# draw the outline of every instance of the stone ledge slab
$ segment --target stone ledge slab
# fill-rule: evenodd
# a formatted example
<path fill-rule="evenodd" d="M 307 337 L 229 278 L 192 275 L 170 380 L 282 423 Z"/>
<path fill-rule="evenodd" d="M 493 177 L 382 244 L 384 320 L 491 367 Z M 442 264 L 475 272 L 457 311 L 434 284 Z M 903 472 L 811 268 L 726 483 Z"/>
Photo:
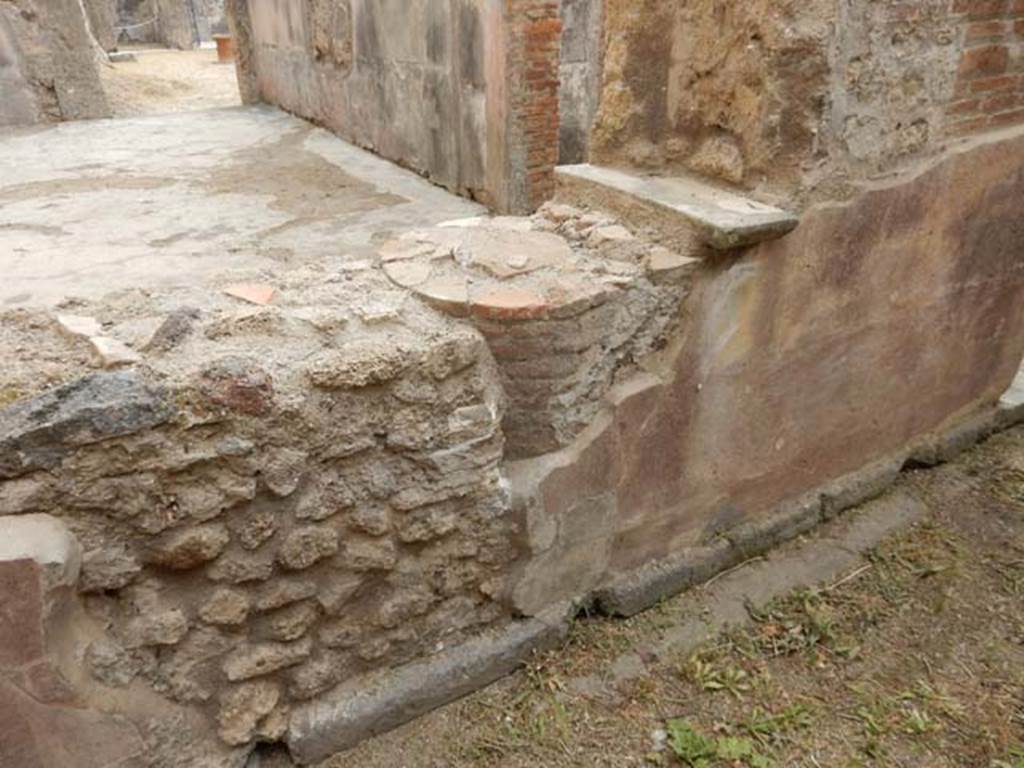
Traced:
<path fill-rule="evenodd" d="M 640 204 L 651 205 L 687 220 L 697 231 L 700 238 L 717 251 L 746 247 L 779 238 L 795 229 L 800 220 L 794 214 L 712 186 L 695 178 L 681 177 L 643 177 L 604 167 L 585 164 L 558 167 L 555 172 L 559 180 L 594 185 L 636 198 Z"/>
<path fill-rule="evenodd" d="M 300 764 L 310 764 L 352 747 L 368 737 L 382 733 L 483 687 L 510 673 L 535 651 L 548 650 L 562 643 L 568 632 L 570 606 L 557 606 L 539 617 L 516 622 L 504 630 L 489 633 L 447 650 L 432 658 L 397 669 L 347 683 L 321 699 L 293 711 L 287 741 L 292 756 Z"/>

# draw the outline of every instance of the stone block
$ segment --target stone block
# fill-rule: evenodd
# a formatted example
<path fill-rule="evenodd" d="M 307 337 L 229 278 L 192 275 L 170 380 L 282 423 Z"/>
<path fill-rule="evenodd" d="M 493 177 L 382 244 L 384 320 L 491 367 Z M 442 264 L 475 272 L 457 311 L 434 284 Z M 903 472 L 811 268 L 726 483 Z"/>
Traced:
<path fill-rule="evenodd" d="M 251 741 L 255 735 L 259 723 L 275 709 L 280 697 L 280 690 L 274 683 L 261 681 L 253 683 L 246 683 L 227 691 L 221 695 L 218 716 L 220 738 L 226 743 L 233 746 L 243 745 Z"/>
<path fill-rule="evenodd" d="M 144 554 L 144 559 L 147 563 L 172 570 L 189 570 L 194 569 L 217 558 L 223 551 L 230 540 L 230 533 L 223 524 L 211 524 L 172 531 L 153 542 Z"/>
<path fill-rule="evenodd" d="M 309 657 L 312 650 L 312 643 L 308 637 L 294 643 L 268 643 L 248 645 L 241 648 L 224 661 L 223 670 L 229 680 L 234 682 L 258 677 L 299 664 Z"/>
<path fill-rule="evenodd" d="M 77 448 L 117 437 L 133 434 L 165 423 L 173 416 L 173 411 L 163 391 L 146 383 L 139 371 L 129 370 L 89 375 L 29 399 L 18 401 L 0 410 L 0 480 L 19 476 L 35 469 L 52 469 Z"/>
<path fill-rule="evenodd" d="M 326 526 L 304 526 L 291 531 L 282 543 L 278 553 L 278 560 L 286 568 L 293 570 L 299 570 L 308 568 L 321 560 L 334 554 L 338 551 L 338 532 L 333 528 Z"/>

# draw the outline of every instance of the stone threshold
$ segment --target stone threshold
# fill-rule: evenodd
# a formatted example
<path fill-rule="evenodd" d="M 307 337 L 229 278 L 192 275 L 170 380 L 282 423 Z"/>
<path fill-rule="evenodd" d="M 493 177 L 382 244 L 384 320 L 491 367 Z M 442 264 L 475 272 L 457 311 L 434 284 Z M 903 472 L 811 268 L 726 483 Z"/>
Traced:
<path fill-rule="evenodd" d="M 877 461 L 832 482 L 821 489 L 776 509 L 767 519 L 738 526 L 707 546 L 688 549 L 614 580 L 589 595 L 581 595 L 575 604 L 558 604 L 536 617 L 523 620 L 407 666 L 350 681 L 322 699 L 294 710 L 287 742 L 292 758 L 302 766 L 320 761 L 490 684 L 513 671 L 536 652 L 557 647 L 567 635 L 575 613 L 585 605 L 612 617 L 629 617 L 812 530 L 844 512 L 879 497 L 891 487 L 904 468 L 939 465 L 994 434 L 1024 422 L 1024 368 L 999 404 L 974 414 L 950 429 L 923 437 L 900 455 Z"/>
<path fill-rule="evenodd" d="M 792 231 L 799 224 L 799 218 L 792 213 L 716 187 L 695 177 L 658 177 L 642 176 L 620 170 L 587 164 L 557 167 L 555 173 L 559 184 L 579 188 L 585 186 L 595 187 L 605 194 L 629 196 L 638 206 L 655 208 L 665 213 L 681 218 L 695 230 L 698 238 L 712 248 L 720 251 L 746 247 L 779 238 Z"/>

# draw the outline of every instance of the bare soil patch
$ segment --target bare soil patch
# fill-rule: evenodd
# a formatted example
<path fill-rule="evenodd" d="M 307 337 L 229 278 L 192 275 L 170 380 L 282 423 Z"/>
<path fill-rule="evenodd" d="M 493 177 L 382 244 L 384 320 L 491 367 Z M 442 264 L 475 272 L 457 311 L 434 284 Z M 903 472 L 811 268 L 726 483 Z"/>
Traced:
<path fill-rule="evenodd" d="M 235 68 L 232 64 L 218 64 L 216 51 L 209 49 L 182 51 L 163 49 L 129 49 L 123 49 L 135 55 L 136 61 L 115 62 L 101 67 L 101 77 L 114 117 L 126 117 L 238 106 L 240 101 Z"/>

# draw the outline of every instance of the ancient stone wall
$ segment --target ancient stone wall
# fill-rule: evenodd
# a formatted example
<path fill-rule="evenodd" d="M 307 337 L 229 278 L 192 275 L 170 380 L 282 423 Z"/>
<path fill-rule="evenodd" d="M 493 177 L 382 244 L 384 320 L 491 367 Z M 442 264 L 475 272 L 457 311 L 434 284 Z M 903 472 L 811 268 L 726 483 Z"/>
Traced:
<path fill-rule="evenodd" d="M 486 345 L 474 330 L 454 328 L 414 308 L 399 323 L 388 313 L 361 323 L 347 315 L 371 287 L 327 285 L 307 296 L 310 304 L 241 310 L 226 297 L 220 309 L 181 307 L 152 322 L 110 304 L 93 319 L 14 313 L 3 317 L 4 348 L 34 347 L 42 353 L 7 375 L 2 397 L 19 400 L 0 411 L 0 509 L 5 516 L 47 511 L 65 523 L 84 550 L 77 588 L 97 635 L 81 634 L 76 652 L 91 686 L 114 692 L 149 691 L 216 725 L 222 742 L 231 748 L 284 737 L 291 707 L 376 669 L 391 668 L 509 619 L 508 609 L 492 598 L 517 551 L 500 466 L 504 401 Z M 87 334 L 123 339 L 142 328 L 149 341 L 135 341 L 139 363 L 131 369 L 78 373 L 106 361 L 117 344 Z M 71 380 L 36 395 L 47 360 L 62 359 Z M 136 726 L 146 734 L 155 726 L 140 713 Z M 165 740 L 154 761 L 169 759 Z M 107 356 L 90 363 L 91 347 Z M 380 279 L 377 296 L 386 296 L 387 282 Z"/>
<path fill-rule="evenodd" d="M 0 120 L 0 126 L 25 125 L 43 122 L 104 117 L 109 116 L 109 108 L 99 79 L 98 66 L 99 51 L 88 30 L 86 15 L 78 0 L 56 0 L 52 3 L 33 0 L 14 0 L 0 5 Z"/>
<path fill-rule="evenodd" d="M 249 29 L 241 79 L 253 81 L 255 97 L 328 126 L 347 139 L 416 170 L 449 189 L 507 211 L 531 211 L 554 190 L 551 171 L 557 159 L 558 129 L 557 105 L 560 26 L 558 3 L 550 0 L 421 0 L 410 4 L 382 0 L 251 0 L 234 4 L 235 26 Z"/>
<path fill-rule="evenodd" d="M 945 137 L 1021 121 L 1022 21 L 1024 11 L 1017 0 L 929 0 L 889 3 L 819 0 L 808 3 L 643 0 L 639 2 L 607 2 L 604 38 L 606 49 L 600 112 L 593 136 L 595 162 L 655 169 L 688 170 L 736 184 L 787 193 L 818 186 L 833 195 L 836 177 L 850 181 L 892 171 L 939 149 Z"/>

